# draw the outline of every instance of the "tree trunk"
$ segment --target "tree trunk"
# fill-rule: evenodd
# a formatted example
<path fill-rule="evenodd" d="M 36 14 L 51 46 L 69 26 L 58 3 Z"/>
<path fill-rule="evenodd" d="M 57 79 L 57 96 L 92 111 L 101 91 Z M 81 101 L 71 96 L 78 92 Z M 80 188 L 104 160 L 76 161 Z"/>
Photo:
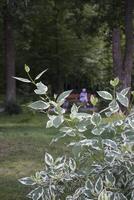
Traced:
<path fill-rule="evenodd" d="M 134 5 L 134 1 L 130 0 L 125 0 L 125 39 L 125 46 L 124 57 L 122 61 L 121 55 L 120 38 L 119 27 L 117 30 L 117 28 L 113 30 L 113 62 L 114 72 L 116 76 L 118 76 L 121 82 L 122 88 L 132 87 L 131 86 L 131 79 L 133 63 L 133 54 L 134 50 L 133 41 L 133 17 Z"/>
<path fill-rule="evenodd" d="M 113 69 L 114 75 L 120 79 L 121 79 L 122 69 L 122 64 L 121 51 L 120 36 L 120 32 L 119 28 L 115 28 L 113 29 L 112 40 L 113 40 L 112 42 L 112 46 L 113 62 Z"/>
<path fill-rule="evenodd" d="M 126 6 L 125 25 L 125 35 L 126 37 L 125 50 L 123 64 L 122 68 L 123 72 L 123 88 L 130 87 L 131 87 L 131 79 L 133 63 L 133 54 L 134 50 L 133 41 L 133 17 L 134 5 L 134 1 L 130 0 L 126 0 L 125 3 L 126 3 L 125 7 Z"/>
<path fill-rule="evenodd" d="M 58 95 L 59 94 L 64 91 L 64 81 L 62 75 L 62 70 L 60 61 L 60 57 L 59 50 L 60 52 L 59 43 L 60 39 L 58 27 L 58 21 L 59 11 L 58 6 L 56 0 L 54 1 L 55 5 L 54 11 L 55 9 L 54 18 L 54 32 L 55 42 L 54 51 L 55 57 L 54 62 L 55 60 L 54 64 L 56 67 L 56 71 L 57 69 L 56 73 L 55 82 L 58 84 L 55 84 L 55 91 Z"/>
<path fill-rule="evenodd" d="M 14 107 L 16 103 L 16 82 L 14 78 L 13 80 L 13 76 L 15 76 L 15 52 L 14 43 L 13 32 L 12 15 L 11 17 L 10 12 L 7 6 L 4 10 L 3 23 L 4 21 L 4 45 L 5 53 L 4 57 L 5 67 L 5 71 L 6 89 L 6 100 L 5 98 L 6 104 L 6 108 L 11 108 L 12 106 Z"/>

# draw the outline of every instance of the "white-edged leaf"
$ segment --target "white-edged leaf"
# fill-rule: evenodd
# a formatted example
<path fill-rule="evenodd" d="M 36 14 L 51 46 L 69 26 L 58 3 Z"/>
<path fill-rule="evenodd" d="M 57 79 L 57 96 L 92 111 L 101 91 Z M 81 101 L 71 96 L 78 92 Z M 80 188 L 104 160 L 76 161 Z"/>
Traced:
<path fill-rule="evenodd" d="M 59 169 L 63 168 L 64 167 L 64 163 L 60 163 L 60 164 L 54 166 L 54 169 L 58 170 Z"/>
<path fill-rule="evenodd" d="M 112 113 L 110 110 L 109 112 L 105 112 L 105 114 L 108 118 L 109 117 L 113 114 Z"/>
<path fill-rule="evenodd" d="M 123 195 L 125 194 L 120 193 L 116 193 L 116 195 L 115 195 L 117 199 L 118 200 L 129 200 Z"/>
<path fill-rule="evenodd" d="M 119 110 L 119 106 L 116 100 L 112 100 L 110 104 L 109 103 L 109 108 L 112 113 L 114 113 L 118 111 Z"/>
<path fill-rule="evenodd" d="M 74 114 L 78 113 L 78 108 L 76 104 L 72 104 L 74 105 L 71 107 L 71 113 Z"/>
<path fill-rule="evenodd" d="M 129 103 L 129 102 L 128 98 L 120 93 L 116 92 L 117 98 L 117 99 L 123 106 L 128 107 Z"/>
<path fill-rule="evenodd" d="M 76 163 L 74 159 L 70 158 L 69 161 L 69 166 L 71 170 L 71 171 L 75 171 L 76 169 Z"/>
<path fill-rule="evenodd" d="M 102 140 L 103 144 L 105 144 L 107 146 L 112 148 L 115 149 L 117 148 L 117 146 L 116 142 L 110 139 L 104 139 Z"/>
<path fill-rule="evenodd" d="M 20 179 L 19 178 L 19 182 L 25 185 L 35 185 L 36 184 L 31 177 L 25 177 Z"/>
<path fill-rule="evenodd" d="M 129 172 L 133 175 L 134 175 L 134 163 L 130 161 L 128 162 L 126 162 L 126 166 Z"/>
<path fill-rule="evenodd" d="M 75 193 L 73 195 L 73 200 L 75 200 L 79 199 L 79 198 L 81 195 L 81 193 L 82 195 L 85 189 L 82 187 L 77 189 L 76 189 Z"/>
<path fill-rule="evenodd" d="M 114 186 L 115 182 L 115 178 L 112 173 L 111 173 L 108 169 L 105 174 L 106 185 L 109 187 L 110 185 L 110 187 L 113 186 Z"/>
<path fill-rule="evenodd" d="M 31 82 L 29 79 L 18 77 L 13 77 L 13 78 L 22 82 L 28 83 L 32 83 Z"/>
<path fill-rule="evenodd" d="M 60 106 L 57 104 L 54 109 L 54 112 L 59 115 L 64 114 L 65 113 L 65 109 Z"/>
<path fill-rule="evenodd" d="M 95 190 L 98 195 L 103 189 L 103 182 L 101 177 L 99 177 L 96 182 L 95 185 Z"/>
<path fill-rule="evenodd" d="M 39 200 L 42 196 L 44 192 L 44 189 L 41 187 L 39 187 L 35 189 L 30 192 L 27 196 L 28 197 L 33 199 L 34 200 Z"/>
<path fill-rule="evenodd" d="M 66 200 L 74 200 L 73 196 L 69 195 L 66 197 Z"/>
<path fill-rule="evenodd" d="M 91 123 L 94 125 L 98 126 L 101 122 L 102 119 L 100 114 L 98 113 L 93 113 L 93 115 L 91 117 Z"/>
<path fill-rule="evenodd" d="M 71 136 L 75 136 L 75 133 L 76 129 L 69 127 L 62 127 L 60 130 L 60 132 L 66 133 L 66 135 Z"/>
<path fill-rule="evenodd" d="M 134 199 L 134 189 L 131 193 L 131 199 Z"/>
<path fill-rule="evenodd" d="M 52 120 L 48 120 L 46 126 L 46 128 L 51 128 L 53 125 L 53 121 Z"/>
<path fill-rule="evenodd" d="M 39 95 L 47 94 L 45 93 L 48 91 L 48 87 L 41 82 L 40 82 L 36 84 L 37 89 L 34 90 L 35 93 Z"/>
<path fill-rule="evenodd" d="M 100 127 L 92 129 L 91 133 L 92 131 L 92 134 L 97 135 L 101 135 L 104 131 L 105 129 L 103 127 Z"/>
<path fill-rule="evenodd" d="M 92 192 L 90 193 L 94 193 L 94 187 L 93 183 L 89 180 L 87 180 L 85 184 L 86 189 L 88 189 Z"/>
<path fill-rule="evenodd" d="M 46 69 L 40 73 L 36 76 L 35 80 L 37 80 L 49 69 Z"/>
<path fill-rule="evenodd" d="M 57 102 L 61 104 L 62 105 L 67 97 L 71 94 L 72 90 L 67 90 L 69 91 L 66 91 L 60 94 L 57 99 Z"/>
<path fill-rule="evenodd" d="M 98 140 L 96 139 L 83 139 L 85 140 L 81 140 L 80 142 L 72 142 L 68 145 L 71 146 L 82 146 L 80 147 L 87 146 L 97 150 L 100 150 L 98 143 Z"/>
<path fill-rule="evenodd" d="M 49 153 L 45 153 L 45 163 L 50 166 L 53 165 L 54 161 L 53 158 Z"/>
<path fill-rule="evenodd" d="M 105 91 L 99 91 L 97 92 L 99 96 L 100 96 L 104 99 L 108 100 L 112 100 L 113 98 L 111 94 L 109 92 Z"/>
<path fill-rule="evenodd" d="M 53 120 L 53 125 L 56 129 L 57 128 L 63 123 L 64 119 L 63 115 L 58 115 L 60 116 L 56 116 Z"/>
<path fill-rule="evenodd" d="M 41 100 L 31 103 L 28 107 L 29 107 L 36 110 L 44 110 L 48 108 L 49 106 L 49 104 Z"/>
<path fill-rule="evenodd" d="M 108 193 L 105 189 L 99 194 L 98 199 L 99 200 L 110 200 L 111 198 L 109 197 L 111 197 L 110 193 Z M 113 198 L 113 200 L 114 200 L 114 199 Z"/>
<path fill-rule="evenodd" d="M 134 130 L 134 119 L 132 118 L 128 118 L 128 122 L 132 129 L 133 128 Z"/>
<path fill-rule="evenodd" d="M 78 113 L 78 108 L 76 104 L 73 104 L 72 108 L 71 106 L 71 111 L 70 118 L 73 119 L 77 118 L 79 116 Z"/>
<path fill-rule="evenodd" d="M 130 89 L 130 87 L 124 89 L 120 92 L 123 96 L 127 95 Z"/>

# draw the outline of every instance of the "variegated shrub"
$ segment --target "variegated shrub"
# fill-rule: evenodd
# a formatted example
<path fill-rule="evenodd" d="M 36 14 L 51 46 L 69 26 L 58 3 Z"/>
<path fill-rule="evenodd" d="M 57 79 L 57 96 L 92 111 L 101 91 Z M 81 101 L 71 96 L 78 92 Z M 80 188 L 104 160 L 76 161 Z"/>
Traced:
<path fill-rule="evenodd" d="M 134 200 L 134 112 L 133 107 L 129 101 L 128 92 L 130 97 L 130 88 L 127 88 L 120 91 L 116 92 L 116 88 L 118 88 L 119 81 L 117 77 L 109 83 L 113 89 L 113 93 L 112 94 L 106 91 L 97 91 L 98 94 L 105 102 L 106 107 L 102 110 L 90 114 L 81 112 L 79 112 L 79 107 L 75 104 L 72 106 L 70 114 L 65 115 L 65 111 L 62 106 L 65 100 L 70 94 L 72 90 L 64 92 L 58 96 L 54 95 L 54 100 L 52 100 L 47 96 L 48 87 L 41 82 L 38 81 L 41 76 L 46 70 L 41 73 L 33 80 L 30 75 L 30 68 L 25 65 L 25 70 L 27 73 L 29 78 L 27 79 L 16 77 L 16 79 L 27 83 L 32 83 L 36 86 L 34 92 L 39 96 L 39 100 L 30 104 L 29 107 L 33 109 L 47 113 L 48 119 L 46 126 L 48 128 L 52 127 L 59 128 L 60 136 L 56 138 L 51 142 L 55 142 L 62 137 L 73 137 L 73 142 L 69 143 L 68 147 L 72 149 L 74 153 L 69 158 L 65 155 L 60 156 L 57 158 L 53 158 L 53 156 L 48 153 L 45 154 L 45 169 L 36 173 L 35 175 L 19 179 L 22 184 L 30 186 L 34 188 L 28 195 L 28 197 L 34 200 L 60 200 L 64 199 L 69 200 Z M 91 103 L 96 106 L 98 99 L 92 95 L 91 98 Z M 120 108 L 126 107 L 128 111 L 127 114 L 123 115 Z M 133 92 L 131 92 L 132 96 L 133 99 Z"/>

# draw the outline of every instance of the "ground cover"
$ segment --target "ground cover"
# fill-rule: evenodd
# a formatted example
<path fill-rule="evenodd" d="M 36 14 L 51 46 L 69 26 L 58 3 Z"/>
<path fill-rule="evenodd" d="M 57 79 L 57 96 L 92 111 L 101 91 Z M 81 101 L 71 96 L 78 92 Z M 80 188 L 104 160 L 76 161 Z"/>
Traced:
<path fill-rule="evenodd" d="M 45 115 L 41 114 L 28 113 L 22 113 L 24 114 L 14 116 L 0 115 L 0 199 L 5 200 L 23 200 L 28 199 L 25 197 L 28 192 L 28 188 L 26 188 L 18 182 L 18 178 L 25 176 L 34 174 L 38 170 L 43 169 L 44 156 L 44 152 L 49 152 L 55 155 L 62 155 L 63 152 L 68 153 L 68 149 L 66 148 L 66 144 L 67 140 L 63 139 L 57 143 L 50 145 L 51 140 L 57 133 L 58 135 L 58 130 L 52 128 L 48 129 L 45 128 L 46 120 Z"/>

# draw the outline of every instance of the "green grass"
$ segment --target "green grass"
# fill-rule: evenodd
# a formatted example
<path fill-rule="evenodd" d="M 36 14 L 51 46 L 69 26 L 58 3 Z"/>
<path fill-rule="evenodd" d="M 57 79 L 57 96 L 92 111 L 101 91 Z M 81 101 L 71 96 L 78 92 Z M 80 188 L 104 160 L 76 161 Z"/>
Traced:
<path fill-rule="evenodd" d="M 0 115 L 0 200 L 23 200 L 27 199 L 25 195 L 29 192 L 29 188 L 22 185 L 17 181 L 21 177 L 33 175 L 36 171 L 44 169 L 43 168 L 44 153 L 47 152 L 52 153 L 54 156 L 61 155 L 64 153 L 70 153 L 66 146 L 67 141 L 64 139 L 57 143 L 50 145 L 52 138 L 58 134 L 58 130 L 52 128 L 48 129 L 45 128 L 46 120 L 46 116 L 42 114 L 24 113 L 24 114 L 12 116 Z"/>

